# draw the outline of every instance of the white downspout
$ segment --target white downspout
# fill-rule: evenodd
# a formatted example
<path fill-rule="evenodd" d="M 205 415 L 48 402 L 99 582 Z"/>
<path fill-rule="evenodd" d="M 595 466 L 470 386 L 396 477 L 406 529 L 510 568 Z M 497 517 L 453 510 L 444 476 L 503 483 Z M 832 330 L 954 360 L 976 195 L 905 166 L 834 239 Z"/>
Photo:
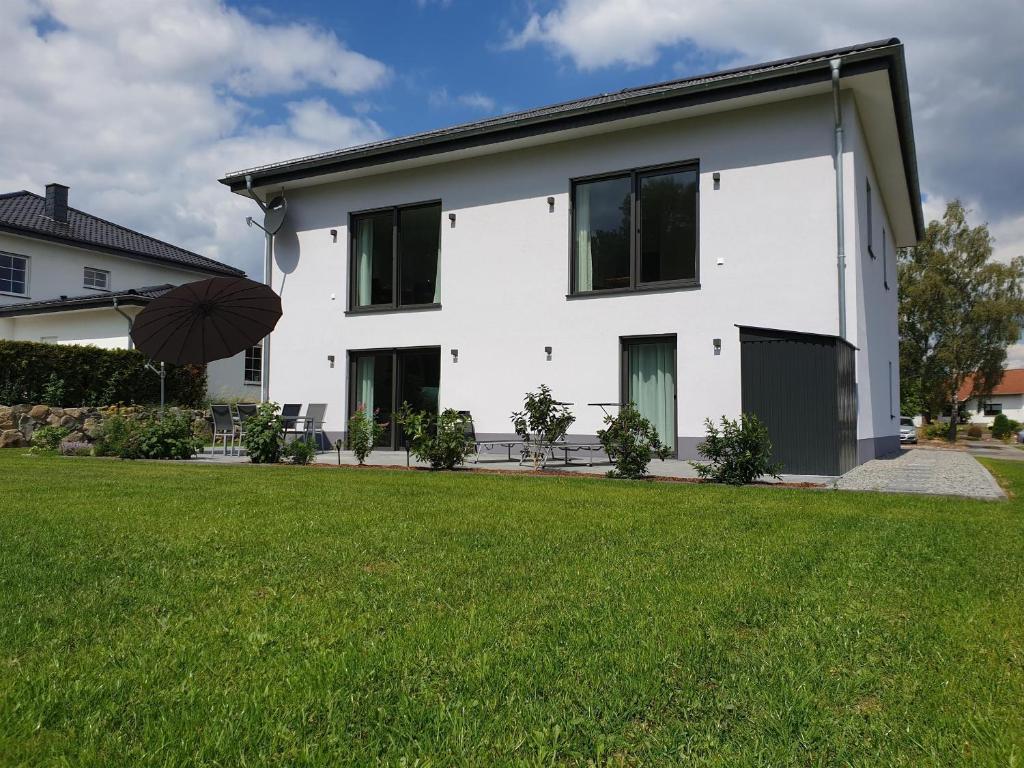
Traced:
<path fill-rule="evenodd" d="M 261 402 L 269 402 L 270 354 L 270 333 L 263 339 L 262 348 L 261 373 Z M 268 287 L 272 287 L 272 235 L 264 230 L 265 236 L 265 253 L 263 277 L 263 281 Z M 251 175 L 246 175 L 245 180 L 247 190 L 260 207 L 265 210 L 263 205 L 253 192 Z"/>
<path fill-rule="evenodd" d="M 842 112 L 840 100 L 840 74 L 841 58 L 835 58 L 830 61 L 834 112 L 835 138 L 835 169 L 837 220 L 837 252 L 839 337 L 845 340 L 847 336 L 846 309 L 846 277 L 844 203 L 843 158 L 843 135 Z"/>

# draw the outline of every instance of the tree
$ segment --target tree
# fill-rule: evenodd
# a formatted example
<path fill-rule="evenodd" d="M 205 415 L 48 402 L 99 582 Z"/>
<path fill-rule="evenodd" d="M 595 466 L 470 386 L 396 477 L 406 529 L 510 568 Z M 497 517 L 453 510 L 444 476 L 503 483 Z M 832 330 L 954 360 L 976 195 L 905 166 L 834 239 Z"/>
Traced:
<path fill-rule="evenodd" d="M 898 267 L 900 292 L 899 303 L 900 365 L 906 404 L 920 404 L 926 415 L 935 415 L 951 407 L 949 439 L 955 440 L 959 390 L 969 379 L 972 383 L 969 397 L 988 395 L 1004 373 L 1007 347 L 1018 339 L 1024 307 L 1021 283 L 1024 278 L 1024 257 L 1017 257 L 1008 263 L 991 261 L 992 239 L 986 225 L 969 227 L 963 205 L 955 199 L 948 204 L 942 221 L 932 220 L 919 244 L 900 253 Z"/>

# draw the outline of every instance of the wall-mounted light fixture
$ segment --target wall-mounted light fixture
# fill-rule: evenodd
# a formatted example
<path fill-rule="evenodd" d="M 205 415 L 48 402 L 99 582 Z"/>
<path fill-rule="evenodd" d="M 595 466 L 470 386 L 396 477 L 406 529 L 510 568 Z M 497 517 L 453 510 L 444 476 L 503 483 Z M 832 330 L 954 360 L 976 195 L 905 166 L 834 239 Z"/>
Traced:
<path fill-rule="evenodd" d="M 552 196 L 547 197 L 547 201 L 549 208 L 549 212 L 554 212 L 555 200 L 556 199 Z"/>
<path fill-rule="evenodd" d="M 330 229 L 330 234 L 332 238 L 332 243 L 337 243 L 337 229 Z"/>
<path fill-rule="evenodd" d="M 721 349 L 722 343 L 721 338 L 714 338 L 713 341 L 714 355 L 721 355 Z"/>
<path fill-rule="evenodd" d="M 452 363 L 457 363 L 458 361 L 459 350 L 456 348 L 452 348 L 450 351 L 452 358 Z"/>
<path fill-rule="evenodd" d="M 713 173 L 713 186 L 715 190 L 720 189 L 721 173 L 717 171 Z"/>
<path fill-rule="evenodd" d="M 335 356 L 333 355 L 328 355 L 327 358 L 329 363 L 329 367 L 333 369 L 335 366 Z"/>
<path fill-rule="evenodd" d="M 448 218 L 450 222 L 450 227 L 454 229 L 456 222 L 456 214 L 453 212 L 448 214 Z"/>
<path fill-rule="evenodd" d="M 546 359 L 549 361 L 553 360 L 552 359 L 552 347 L 550 346 L 545 346 L 544 349 L 546 355 Z"/>

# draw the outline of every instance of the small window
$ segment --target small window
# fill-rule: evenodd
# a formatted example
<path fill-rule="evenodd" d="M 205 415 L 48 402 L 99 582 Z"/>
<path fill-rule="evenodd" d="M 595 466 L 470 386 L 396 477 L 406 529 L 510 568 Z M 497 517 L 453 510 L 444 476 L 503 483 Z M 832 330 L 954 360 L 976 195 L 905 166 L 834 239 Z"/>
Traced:
<path fill-rule="evenodd" d="M 885 229 L 883 226 L 882 233 L 882 241 L 881 245 L 882 249 L 883 273 L 883 283 L 886 290 L 890 289 L 887 272 L 887 234 Z"/>
<path fill-rule="evenodd" d="M 108 290 L 110 274 L 109 271 L 88 267 L 84 267 L 84 287 L 102 290 Z"/>
<path fill-rule="evenodd" d="M 440 275 L 441 203 L 430 203 L 353 215 L 351 219 L 351 282 L 350 309 L 357 310 L 436 306 L 440 304 Z"/>
<path fill-rule="evenodd" d="M 0 292 L 10 294 L 27 295 L 28 271 L 28 257 L 5 253 L 0 253 Z"/>
<path fill-rule="evenodd" d="M 876 258 L 873 247 L 873 212 L 872 189 L 869 180 L 866 180 L 866 235 L 867 249 L 869 254 L 872 259 Z"/>
<path fill-rule="evenodd" d="M 244 373 L 244 382 L 247 384 L 260 384 L 262 379 L 262 345 L 258 345 L 247 348 L 245 352 Z"/>
<path fill-rule="evenodd" d="M 984 407 L 984 416 L 995 416 L 1003 412 L 1003 407 L 1001 403 L 986 403 Z"/>
<path fill-rule="evenodd" d="M 572 294 L 584 294 L 604 291 L 697 285 L 698 279 L 698 167 L 692 163 L 670 168 L 626 172 L 596 179 L 575 181 L 572 190 Z"/>

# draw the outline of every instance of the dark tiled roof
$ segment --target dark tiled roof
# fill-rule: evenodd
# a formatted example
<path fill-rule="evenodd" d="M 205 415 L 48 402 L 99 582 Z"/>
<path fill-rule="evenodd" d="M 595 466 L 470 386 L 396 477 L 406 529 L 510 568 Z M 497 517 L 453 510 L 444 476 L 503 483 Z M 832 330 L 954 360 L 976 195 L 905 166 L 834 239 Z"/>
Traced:
<path fill-rule="evenodd" d="M 575 113 L 586 112 L 632 102 L 651 100 L 697 89 L 712 84 L 758 79 L 805 65 L 826 63 L 837 56 L 860 54 L 901 45 L 899 39 L 893 38 L 863 44 L 664 82 L 625 89 L 612 93 L 607 93 L 430 131 L 264 165 L 228 173 L 221 181 L 234 187 L 244 180 L 246 173 L 255 176 L 273 175 L 275 171 L 317 167 L 352 156 L 360 156 L 427 142 L 439 142 L 478 133 L 482 133 L 544 121 Z"/>
<path fill-rule="evenodd" d="M 0 307 L 0 317 L 6 317 L 31 315 L 78 309 L 88 309 L 113 306 L 113 300 L 117 298 L 119 305 L 144 305 L 168 292 L 176 286 L 169 284 L 157 285 L 114 292 L 95 292 L 91 294 L 71 297 L 65 296 Z"/>
<path fill-rule="evenodd" d="M 70 207 L 68 207 L 68 223 L 57 222 L 45 215 L 45 198 L 25 190 L 0 195 L 0 231 L 7 231 L 28 236 L 35 236 L 149 261 L 186 268 L 209 274 L 241 276 L 244 272 L 224 264 Z"/>

